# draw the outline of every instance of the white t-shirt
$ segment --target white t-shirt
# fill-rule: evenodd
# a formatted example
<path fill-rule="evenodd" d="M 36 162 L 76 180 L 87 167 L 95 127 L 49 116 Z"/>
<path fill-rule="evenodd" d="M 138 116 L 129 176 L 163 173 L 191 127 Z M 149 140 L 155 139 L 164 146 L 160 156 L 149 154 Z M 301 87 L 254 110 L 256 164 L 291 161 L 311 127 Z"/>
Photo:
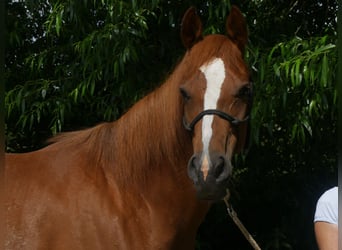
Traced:
<path fill-rule="evenodd" d="M 314 218 L 314 222 L 320 221 L 338 225 L 338 187 L 333 187 L 322 194 L 322 195 L 319 199 L 316 206 L 316 210 Z"/>

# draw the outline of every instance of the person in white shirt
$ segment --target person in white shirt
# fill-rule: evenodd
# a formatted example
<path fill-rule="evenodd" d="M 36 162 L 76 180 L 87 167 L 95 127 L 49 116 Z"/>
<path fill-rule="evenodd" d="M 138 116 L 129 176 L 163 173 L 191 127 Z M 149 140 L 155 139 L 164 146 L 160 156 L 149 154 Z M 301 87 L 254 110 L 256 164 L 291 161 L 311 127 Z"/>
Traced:
<path fill-rule="evenodd" d="M 333 187 L 322 194 L 318 201 L 316 206 L 316 210 L 314 218 L 314 225 L 315 233 L 317 244 L 320 250 L 338 250 L 338 187 Z"/>

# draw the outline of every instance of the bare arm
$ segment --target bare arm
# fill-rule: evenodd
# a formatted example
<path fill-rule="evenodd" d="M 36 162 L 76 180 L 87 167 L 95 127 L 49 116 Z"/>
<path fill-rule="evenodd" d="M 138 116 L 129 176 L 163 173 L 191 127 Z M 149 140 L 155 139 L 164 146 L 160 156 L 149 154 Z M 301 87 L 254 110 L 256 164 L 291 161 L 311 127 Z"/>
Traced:
<path fill-rule="evenodd" d="M 335 224 L 333 224 L 325 222 L 317 221 L 314 226 L 317 243 L 320 250 L 338 250 L 338 226 Z"/>

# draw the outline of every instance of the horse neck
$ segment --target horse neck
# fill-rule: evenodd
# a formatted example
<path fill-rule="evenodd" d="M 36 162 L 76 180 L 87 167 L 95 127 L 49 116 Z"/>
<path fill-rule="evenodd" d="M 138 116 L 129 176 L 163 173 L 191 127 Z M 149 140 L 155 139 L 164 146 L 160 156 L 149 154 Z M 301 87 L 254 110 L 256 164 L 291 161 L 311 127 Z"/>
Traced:
<path fill-rule="evenodd" d="M 120 170 L 119 181 L 133 183 L 141 183 L 146 184 L 147 180 L 153 171 L 160 171 L 160 168 L 169 168 L 173 171 L 178 171 L 178 167 L 186 170 L 186 164 L 191 154 L 191 137 L 183 127 L 182 122 L 182 101 L 180 97 L 177 83 L 173 82 L 174 77 L 170 77 L 168 81 L 159 88 L 141 100 L 116 122 L 115 151 L 116 164 L 123 164 Z M 117 161 L 125 161 L 121 163 Z"/>

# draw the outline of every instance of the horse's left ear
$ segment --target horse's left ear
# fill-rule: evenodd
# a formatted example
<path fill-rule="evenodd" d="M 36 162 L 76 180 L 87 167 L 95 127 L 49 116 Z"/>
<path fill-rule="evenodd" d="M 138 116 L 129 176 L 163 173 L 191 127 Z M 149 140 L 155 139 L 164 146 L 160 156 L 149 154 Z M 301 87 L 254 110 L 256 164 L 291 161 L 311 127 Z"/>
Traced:
<path fill-rule="evenodd" d="M 241 51 L 242 52 L 244 52 L 245 47 L 248 41 L 248 34 L 246 21 L 244 17 L 240 11 L 236 6 L 232 6 L 231 10 L 226 22 L 226 27 L 227 33 L 228 35 L 231 39 L 238 47 Z"/>
<path fill-rule="evenodd" d="M 186 49 L 190 49 L 193 45 L 201 39 L 202 39 L 202 23 L 199 17 L 196 12 L 196 10 L 194 7 L 190 7 L 186 12 L 183 17 L 181 25 L 181 39 Z"/>

